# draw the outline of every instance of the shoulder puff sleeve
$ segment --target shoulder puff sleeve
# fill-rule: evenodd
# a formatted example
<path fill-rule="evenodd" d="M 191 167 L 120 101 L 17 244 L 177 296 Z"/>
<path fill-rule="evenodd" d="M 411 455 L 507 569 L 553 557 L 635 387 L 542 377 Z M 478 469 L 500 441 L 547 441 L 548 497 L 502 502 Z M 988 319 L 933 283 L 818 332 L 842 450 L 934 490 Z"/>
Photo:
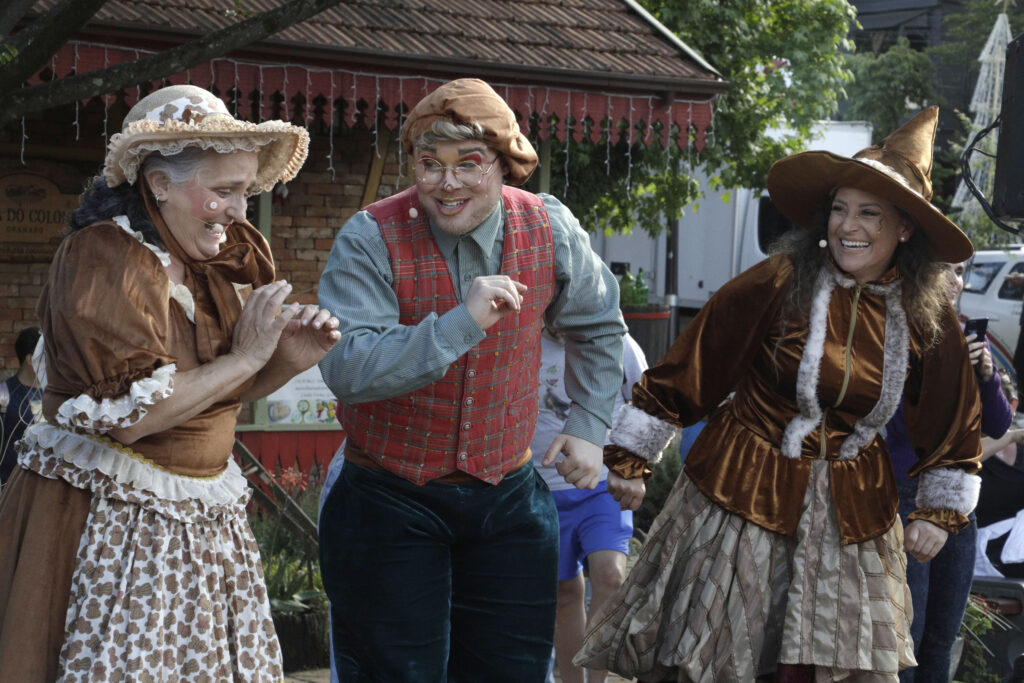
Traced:
<path fill-rule="evenodd" d="M 917 510 L 910 515 L 910 519 L 926 519 L 950 531 L 957 531 L 968 523 L 967 516 L 976 505 L 980 489 L 979 465 L 981 453 L 981 418 L 979 393 L 966 346 L 951 308 L 944 313 L 942 338 L 914 358 L 904 400 L 904 414 L 911 443 L 919 461 L 908 473 L 919 478 Z"/>
<path fill-rule="evenodd" d="M 776 323 L 793 274 L 793 266 L 786 256 L 773 256 L 745 271 L 722 286 L 683 330 L 663 359 L 645 372 L 633 390 L 632 406 L 623 406 L 615 418 L 610 445 L 605 447 L 605 465 L 624 478 L 649 477 L 648 462 L 655 462 L 672 437 L 676 428 L 690 425 L 707 415 L 733 391 L 749 367 L 772 327 Z"/>
<path fill-rule="evenodd" d="M 64 427 L 95 433 L 136 423 L 147 413 L 145 407 L 170 395 L 173 389 L 174 359 L 165 348 L 169 320 L 170 282 L 158 258 L 132 235 L 112 223 L 101 223 L 82 229 L 65 238 L 55 256 L 37 310 L 43 330 L 47 368 L 47 391 L 65 400 L 57 410 L 56 421 Z"/>

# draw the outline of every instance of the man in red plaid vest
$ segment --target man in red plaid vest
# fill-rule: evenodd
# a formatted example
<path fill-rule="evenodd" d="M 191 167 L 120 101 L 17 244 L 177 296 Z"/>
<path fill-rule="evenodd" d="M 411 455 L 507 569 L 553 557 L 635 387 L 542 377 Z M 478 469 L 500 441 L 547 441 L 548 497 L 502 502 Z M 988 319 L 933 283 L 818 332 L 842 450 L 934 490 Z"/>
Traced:
<path fill-rule="evenodd" d="M 519 191 L 537 165 L 537 154 L 519 130 L 513 111 L 484 81 L 461 78 L 438 87 L 411 111 L 402 129 L 402 145 L 415 160 L 416 185 L 357 214 L 339 231 L 319 286 L 320 304 L 341 319 L 342 339 L 320 365 L 325 380 L 340 400 L 338 416 L 346 431 L 345 462 L 320 514 L 321 558 L 325 587 L 331 600 L 333 652 L 342 681 L 509 681 L 543 681 L 551 650 L 555 613 L 558 519 L 548 487 L 531 466 L 529 444 L 536 424 L 541 330 L 546 323 L 567 339 L 566 389 L 573 403 L 565 429 L 543 458 L 578 488 L 594 488 L 601 474 L 603 442 L 621 377 L 622 323 L 617 284 L 571 213 L 553 197 Z"/>

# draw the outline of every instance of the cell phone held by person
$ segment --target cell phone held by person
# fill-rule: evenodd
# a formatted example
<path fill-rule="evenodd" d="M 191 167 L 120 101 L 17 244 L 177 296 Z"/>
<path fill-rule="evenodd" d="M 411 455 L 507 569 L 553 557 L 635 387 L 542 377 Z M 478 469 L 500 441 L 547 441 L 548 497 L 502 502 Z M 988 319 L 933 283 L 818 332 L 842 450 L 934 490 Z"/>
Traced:
<path fill-rule="evenodd" d="M 987 327 L 989 319 L 987 318 L 971 318 L 966 321 L 964 328 L 964 333 L 965 337 L 973 334 L 977 334 L 975 341 L 984 341 L 986 337 Z"/>

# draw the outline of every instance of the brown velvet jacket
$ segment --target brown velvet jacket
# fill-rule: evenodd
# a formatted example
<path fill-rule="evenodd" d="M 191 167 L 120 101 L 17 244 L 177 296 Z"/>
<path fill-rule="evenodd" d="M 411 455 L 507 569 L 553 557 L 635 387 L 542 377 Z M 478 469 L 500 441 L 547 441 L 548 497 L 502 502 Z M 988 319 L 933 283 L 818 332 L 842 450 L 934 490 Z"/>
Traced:
<path fill-rule="evenodd" d="M 825 417 L 801 443 L 799 458 L 788 458 L 779 451 L 784 429 L 799 413 L 796 396 L 798 370 L 809 332 L 808 321 L 780 322 L 781 309 L 794 272 L 789 259 L 776 255 L 741 274 L 720 289 L 686 328 L 660 363 L 646 372 L 633 391 L 633 406 L 674 425 L 687 426 L 712 413 L 684 463 L 686 474 L 704 494 L 724 508 L 770 530 L 789 535 L 796 529 L 813 458 L 825 457 L 830 463 L 832 493 L 843 543 L 861 542 L 883 534 L 897 518 L 898 499 L 894 476 L 883 438 L 876 433 L 853 459 L 838 459 L 839 448 L 858 420 L 872 410 L 881 395 L 886 310 L 884 298 L 861 287 L 836 286 L 828 303 L 826 334 L 816 393 Z M 912 474 L 936 468 L 957 468 L 976 474 L 980 457 L 980 403 L 965 344 L 951 308 L 943 317 L 943 335 L 938 342 L 925 348 L 911 326 L 908 370 L 903 388 L 905 417 L 911 441 L 920 459 Z M 604 460 L 611 469 L 628 478 L 644 474 L 646 461 L 618 446 L 607 446 Z M 919 510 L 913 514 L 953 531 L 968 523 L 965 516 L 953 510 Z M 892 270 L 881 280 L 898 278 Z M 719 405 L 734 391 L 732 399 Z"/>

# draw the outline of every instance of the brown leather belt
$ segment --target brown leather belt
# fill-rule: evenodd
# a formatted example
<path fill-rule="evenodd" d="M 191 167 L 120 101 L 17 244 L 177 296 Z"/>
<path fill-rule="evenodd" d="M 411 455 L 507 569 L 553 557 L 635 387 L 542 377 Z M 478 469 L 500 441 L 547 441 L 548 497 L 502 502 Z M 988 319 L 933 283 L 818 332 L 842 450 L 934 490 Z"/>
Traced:
<path fill-rule="evenodd" d="M 363 449 L 354 444 L 351 440 L 347 439 L 345 443 L 344 457 L 347 461 L 360 466 L 380 471 L 387 471 Z M 455 470 L 430 481 L 442 483 L 468 483 L 482 481 L 477 477 L 460 470 Z M 516 464 L 505 476 L 519 469 L 530 462 L 533 453 L 528 447 Z"/>

